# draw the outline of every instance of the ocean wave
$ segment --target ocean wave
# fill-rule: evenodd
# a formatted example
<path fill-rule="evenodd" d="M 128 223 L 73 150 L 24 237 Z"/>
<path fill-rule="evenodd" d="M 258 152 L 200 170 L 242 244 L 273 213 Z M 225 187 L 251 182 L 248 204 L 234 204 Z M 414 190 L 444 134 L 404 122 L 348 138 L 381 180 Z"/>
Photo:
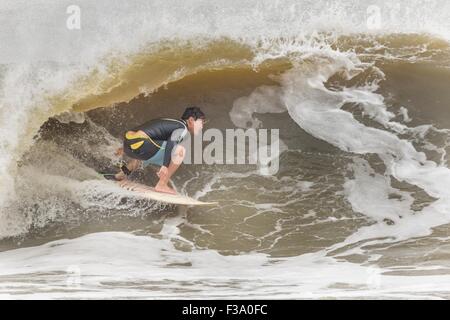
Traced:
<path fill-rule="evenodd" d="M 33 145 L 39 129 L 49 118 L 70 112 L 83 112 L 130 101 L 140 95 L 151 95 L 166 87 L 196 74 L 216 74 L 230 70 L 249 70 L 271 76 L 280 100 L 284 104 L 294 120 L 311 135 L 347 151 L 364 154 L 374 152 L 366 146 L 370 139 L 361 141 L 365 148 L 357 148 L 352 144 L 344 143 L 336 127 L 331 134 L 322 128 L 328 122 L 320 117 L 312 121 L 303 102 L 293 103 L 283 90 L 300 91 L 307 90 L 300 100 L 312 101 L 315 108 L 328 112 L 325 108 L 329 103 L 340 104 L 343 98 L 347 103 L 361 103 L 365 113 L 384 127 L 382 135 L 391 137 L 402 145 L 408 144 L 396 136 L 407 131 L 406 125 L 391 121 L 394 116 L 374 92 L 383 78 L 383 72 L 375 72 L 379 65 L 393 65 L 398 68 L 405 64 L 425 62 L 448 67 L 447 17 L 445 7 L 449 3 L 436 1 L 432 5 L 418 0 L 417 10 L 404 17 L 391 19 L 392 13 L 411 6 L 401 1 L 399 7 L 391 7 L 383 3 L 371 3 L 390 13 L 382 29 L 376 31 L 368 30 L 366 21 L 368 3 L 347 1 L 338 5 L 324 7 L 324 3 L 311 1 L 256 3 L 244 0 L 234 7 L 231 3 L 214 5 L 204 1 L 193 1 L 193 6 L 186 13 L 186 7 L 175 3 L 139 2 L 110 7 L 94 18 L 92 14 L 104 8 L 102 3 L 96 4 L 82 2 L 81 9 L 87 13 L 85 29 L 75 36 L 65 29 L 56 31 L 55 40 L 48 39 L 49 29 L 56 26 L 43 24 L 40 14 L 51 5 L 42 0 L 24 12 L 23 17 L 31 17 L 36 29 L 33 33 L 23 18 L 18 25 L 23 37 L 14 39 L 4 32 L 2 36 L 6 43 L 12 43 L 1 56 L 0 133 L 7 138 L 1 142 L 0 170 L 2 178 L 0 189 L 0 235 L 5 236 L 19 234 L 28 228 L 15 228 L 17 216 L 11 210 L 22 196 L 24 174 L 18 166 Z M 237 109 L 244 110 L 256 127 L 261 123 L 252 121 L 252 113 L 260 110 L 251 97 L 236 102 Z M 10 11 L 23 11 L 25 3 L 20 1 L 1 4 Z M 431 196 L 440 196 L 440 191 L 418 182 L 419 187 L 429 190 Z M 419 26 L 412 17 L 433 17 Z M 26 43 L 33 49 L 30 56 L 19 44 Z M 55 45 L 51 51 L 41 46 L 46 40 Z M 15 21 L 5 16 L 5 28 L 11 27 Z M 384 156 L 393 146 L 375 150 Z M 65 3 L 61 2 L 51 10 L 65 9 Z M 341 92 L 322 96 L 327 90 L 341 90 Z M 373 129 L 359 124 L 360 129 L 374 133 Z M 345 80 L 355 88 L 341 86 Z M 361 131 L 348 128 L 351 135 Z M 426 161 L 417 153 L 418 161 Z M 282 7 L 289 10 L 273 10 Z M 309 91 L 312 97 L 304 97 Z M 122 18 L 112 21 L 118 15 Z M 343 120 L 341 126 L 349 123 Z M 61 17 L 67 14 L 62 10 Z"/>

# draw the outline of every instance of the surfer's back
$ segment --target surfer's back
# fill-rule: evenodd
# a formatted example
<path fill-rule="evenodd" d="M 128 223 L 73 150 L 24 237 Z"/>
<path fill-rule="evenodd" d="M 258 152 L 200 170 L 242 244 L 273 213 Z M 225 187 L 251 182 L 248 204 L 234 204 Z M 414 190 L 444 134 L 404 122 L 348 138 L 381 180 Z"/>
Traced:
<path fill-rule="evenodd" d="M 151 138 L 155 140 L 166 141 L 170 139 L 173 132 L 178 129 L 182 129 L 187 131 L 186 123 L 182 120 L 179 120 L 167 118 L 159 118 L 150 120 L 134 129 L 132 131 L 138 131 L 140 130 L 144 132 Z"/>

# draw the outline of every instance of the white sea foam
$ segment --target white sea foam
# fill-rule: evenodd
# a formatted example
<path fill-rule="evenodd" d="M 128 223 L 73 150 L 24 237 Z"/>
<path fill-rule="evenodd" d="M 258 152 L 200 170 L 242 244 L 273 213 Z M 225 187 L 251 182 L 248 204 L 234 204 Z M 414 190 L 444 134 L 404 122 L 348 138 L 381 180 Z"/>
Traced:
<path fill-rule="evenodd" d="M 39 247 L 24 248 L 0 253 L 1 269 L 0 297 L 5 299 L 14 298 L 124 298 L 185 298 L 185 291 L 180 292 L 180 287 L 189 288 L 189 298 L 323 298 L 331 297 L 342 298 L 423 298 L 432 299 L 447 297 L 450 280 L 449 276 L 435 275 L 412 276 L 404 275 L 397 276 L 386 274 L 389 270 L 374 266 L 366 267 L 350 263 L 338 262 L 319 253 L 304 255 L 300 257 L 271 259 L 264 254 L 249 254 L 237 256 L 223 256 L 212 250 L 194 250 L 187 252 L 177 251 L 168 238 L 158 239 L 121 233 L 96 233 L 72 240 L 58 240 Z M 433 271 L 440 272 L 435 268 L 415 268 L 398 266 L 395 271 Z M 173 230 L 167 230 L 163 237 L 173 235 Z"/>
<path fill-rule="evenodd" d="M 351 113 L 340 108 L 349 100 L 349 92 L 353 92 L 350 101 L 359 103 L 365 110 L 369 109 L 371 114 L 377 121 L 390 128 L 396 124 L 389 120 L 394 116 L 386 111 L 386 107 L 381 96 L 366 88 L 363 95 L 353 93 L 360 92 L 360 88 L 345 89 L 341 91 L 332 91 L 326 88 L 324 82 L 337 71 L 349 71 L 358 68 L 358 62 L 344 55 L 338 55 L 333 58 L 327 58 L 322 64 L 318 63 L 311 67 L 294 69 L 284 74 L 281 81 L 284 91 L 283 98 L 291 116 L 302 128 L 314 136 L 334 145 L 343 150 L 358 154 L 377 154 L 383 161 L 386 167 L 385 176 L 375 175 L 369 167 L 363 170 L 359 161 L 354 168 L 356 178 L 347 183 L 348 198 L 355 211 L 368 215 L 378 221 L 384 216 L 398 222 L 393 226 L 378 224 L 370 230 L 379 229 L 366 237 L 391 236 L 398 240 L 414 236 L 422 236 L 430 234 L 433 227 L 450 222 L 449 210 L 450 206 L 449 188 L 450 184 L 450 169 L 427 159 L 424 153 L 416 151 L 411 142 L 400 138 L 395 133 L 367 126 L 356 120 Z M 412 200 L 409 194 L 391 189 L 389 176 L 416 186 L 437 200 L 418 213 L 413 213 L 411 209 Z M 388 197 L 393 193 L 399 194 L 403 200 L 393 200 Z M 361 240 L 359 233 L 351 236 L 351 241 Z M 407 127 L 398 124 L 402 129 Z"/>

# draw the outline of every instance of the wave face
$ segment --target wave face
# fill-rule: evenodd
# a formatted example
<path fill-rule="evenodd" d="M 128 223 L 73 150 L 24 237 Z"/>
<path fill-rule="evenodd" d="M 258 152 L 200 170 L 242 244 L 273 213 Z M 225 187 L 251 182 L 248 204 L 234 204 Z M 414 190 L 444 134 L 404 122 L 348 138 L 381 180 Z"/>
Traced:
<path fill-rule="evenodd" d="M 21 292 L 30 290 L 21 279 L 39 278 L 49 297 L 75 297 L 97 290 L 99 297 L 108 297 L 113 287 L 119 297 L 177 297 L 179 287 L 191 282 L 199 298 L 212 290 L 215 297 L 245 295 L 250 290 L 259 298 L 271 296 L 304 298 L 319 297 L 448 297 L 450 201 L 450 121 L 448 84 L 450 80 L 449 1 L 341 1 L 333 6 L 327 1 L 241 1 L 214 3 L 207 1 L 136 1 L 111 6 L 109 2 L 80 1 L 81 30 L 66 29 L 68 2 L 49 3 L 37 0 L 31 7 L 23 1 L 4 1 L 0 6 L 3 29 L 0 40 L 7 44 L 0 54 L 0 163 L 0 260 L 0 296 L 9 297 L 12 284 Z M 174 179 L 179 190 L 192 196 L 221 203 L 217 208 L 177 208 L 149 202 L 99 179 L 98 170 L 114 170 L 121 159 L 115 155 L 123 131 L 153 117 L 177 117 L 190 103 L 203 107 L 215 128 L 279 128 L 282 148 L 279 173 L 269 177 L 260 176 L 255 166 L 185 165 Z M 88 276 L 85 283 L 68 291 L 65 280 L 72 267 Z M 115 272 L 104 273 L 103 258 L 113 262 L 125 277 L 118 280 Z M 154 183 L 154 172 L 148 170 L 139 172 L 134 178 L 146 183 Z M 225 271 L 221 266 L 243 275 L 230 282 L 219 279 Z M 381 22 L 375 30 L 370 21 L 379 9 Z M 325 276 L 314 283 L 316 268 L 323 268 Z M 73 249 L 83 252 L 85 259 L 77 261 Z M 167 282 L 155 282 L 154 273 L 163 275 Z M 32 261 L 27 268 L 18 267 L 24 260 Z M 46 258 L 56 262 L 50 267 L 45 264 Z M 20 274 L 16 284 L 10 276 Z M 143 252 L 131 258 L 128 252 Z M 210 287 L 218 283 L 223 290 Z"/>

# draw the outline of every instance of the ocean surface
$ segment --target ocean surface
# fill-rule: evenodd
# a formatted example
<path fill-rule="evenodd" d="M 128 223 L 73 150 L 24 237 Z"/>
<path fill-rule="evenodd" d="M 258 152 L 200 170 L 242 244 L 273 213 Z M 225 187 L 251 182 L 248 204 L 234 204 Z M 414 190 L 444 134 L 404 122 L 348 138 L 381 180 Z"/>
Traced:
<path fill-rule="evenodd" d="M 0 299 L 155 298 L 364 299 L 450 299 L 450 4 L 449 0 L 346 1 L 172 1 L 77 1 L 77 10 L 69 9 L 73 1 L 1 1 L 0 6 L 0 178 Z M 152 202 L 99 177 L 98 171 L 115 171 L 122 159 L 115 154 L 124 132 L 154 117 L 179 117 L 187 105 L 201 106 L 209 120 L 204 129 L 279 129 L 280 139 L 279 171 L 273 175 L 261 175 L 257 165 L 184 164 L 172 179 L 179 192 L 200 200 L 219 202 L 213 207 L 178 207 Z M 133 173 L 133 180 L 152 185 L 156 182 L 155 167 Z M 79 9 L 80 29 L 67 27 L 67 19 Z"/>

